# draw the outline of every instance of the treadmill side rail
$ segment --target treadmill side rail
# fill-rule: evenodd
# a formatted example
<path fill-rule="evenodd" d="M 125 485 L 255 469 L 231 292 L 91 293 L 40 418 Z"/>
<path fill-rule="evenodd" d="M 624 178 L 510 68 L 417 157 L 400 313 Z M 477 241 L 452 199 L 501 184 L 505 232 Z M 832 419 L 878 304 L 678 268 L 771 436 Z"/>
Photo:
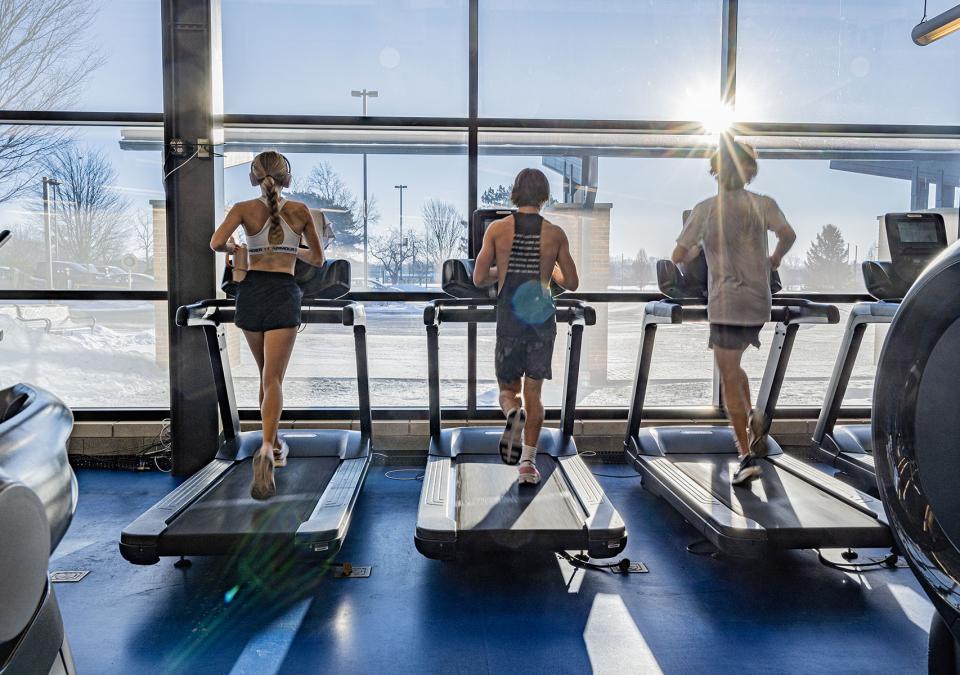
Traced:
<path fill-rule="evenodd" d="M 624 521 L 605 494 L 595 477 L 579 456 L 563 456 L 558 459 L 561 468 L 574 495 L 585 512 L 585 527 L 590 541 L 589 549 L 593 557 L 609 557 L 620 553 L 626 547 L 627 533 Z M 603 555 L 593 555 L 602 551 Z"/>
<path fill-rule="evenodd" d="M 159 556 L 157 550 L 159 538 L 172 520 L 180 514 L 217 482 L 235 464 L 232 460 L 214 459 L 125 528 L 121 535 L 119 546 L 122 556 L 131 563 L 149 565 L 159 562 Z"/>
<path fill-rule="evenodd" d="M 774 457 L 768 457 L 769 461 L 812 484 L 836 498 L 866 514 L 875 518 L 885 525 L 889 525 L 884 508 L 881 501 L 803 462 L 785 454 Z"/>
<path fill-rule="evenodd" d="M 297 530 L 294 541 L 297 551 L 304 555 L 328 557 L 338 552 L 348 529 L 352 512 L 371 462 L 371 457 L 368 453 L 361 457 L 342 461 L 327 486 L 308 520 L 304 521 Z"/>
<path fill-rule="evenodd" d="M 431 454 L 428 458 L 418 509 L 415 543 L 417 550 L 426 557 L 436 559 L 449 559 L 455 556 L 457 535 L 456 500 L 456 490 L 457 480 L 455 464 L 451 458 Z"/>

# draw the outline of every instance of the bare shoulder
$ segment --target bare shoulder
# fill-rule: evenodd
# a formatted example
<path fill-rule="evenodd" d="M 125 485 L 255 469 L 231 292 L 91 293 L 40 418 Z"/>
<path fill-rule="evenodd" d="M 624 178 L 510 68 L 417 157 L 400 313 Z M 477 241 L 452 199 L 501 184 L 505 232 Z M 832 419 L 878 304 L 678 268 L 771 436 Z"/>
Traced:
<path fill-rule="evenodd" d="M 289 199 L 284 202 L 284 208 L 299 215 L 309 213 L 309 208 L 305 203 L 295 200 L 289 200 Z"/>
<path fill-rule="evenodd" d="M 241 212 L 247 212 L 251 210 L 255 205 L 263 203 L 256 199 L 250 199 L 246 200 L 235 202 L 231 208 L 237 210 Z"/>
<path fill-rule="evenodd" d="M 542 226 L 542 235 L 549 239 L 560 241 L 566 240 L 566 235 L 564 230 L 560 227 L 545 219 L 544 218 Z"/>
<path fill-rule="evenodd" d="M 512 215 L 491 222 L 486 231 L 493 237 L 501 236 L 503 232 L 513 226 L 513 218 Z"/>

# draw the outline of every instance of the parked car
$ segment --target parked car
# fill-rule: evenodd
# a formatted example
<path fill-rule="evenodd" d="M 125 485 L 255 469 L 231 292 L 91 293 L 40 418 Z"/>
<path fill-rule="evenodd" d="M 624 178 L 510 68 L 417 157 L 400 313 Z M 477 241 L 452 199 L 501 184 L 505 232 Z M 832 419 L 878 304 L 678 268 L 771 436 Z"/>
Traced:
<path fill-rule="evenodd" d="M 94 266 L 74 262 L 62 261 L 52 261 L 53 273 L 52 286 L 56 289 L 79 288 L 96 286 L 100 275 Z M 34 276 L 47 280 L 50 269 L 46 260 L 35 264 Z"/>
<path fill-rule="evenodd" d="M 150 275 L 140 273 L 122 272 L 118 274 L 112 274 L 104 278 L 105 284 L 117 289 L 144 290 L 156 290 L 156 281 L 154 277 Z"/>
<path fill-rule="evenodd" d="M 358 291 L 362 290 L 373 291 L 386 291 L 395 292 L 400 290 L 398 287 L 386 284 L 374 279 L 368 279 L 366 289 L 364 289 L 362 278 L 353 278 L 351 288 Z"/>
<path fill-rule="evenodd" d="M 123 275 L 127 274 L 127 270 L 117 266 L 107 265 L 102 266 L 98 266 L 97 271 L 101 274 L 106 276 L 110 276 Z"/>

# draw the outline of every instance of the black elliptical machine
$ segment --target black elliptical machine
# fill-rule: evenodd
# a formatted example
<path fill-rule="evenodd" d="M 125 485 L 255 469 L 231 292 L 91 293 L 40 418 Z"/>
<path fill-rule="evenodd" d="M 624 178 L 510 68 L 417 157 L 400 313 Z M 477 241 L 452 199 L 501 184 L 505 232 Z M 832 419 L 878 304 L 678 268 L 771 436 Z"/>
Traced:
<path fill-rule="evenodd" d="M 56 598 L 47 575 L 49 558 L 67 531 L 77 505 L 78 495 L 77 481 L 67 459 L 67 444 L 73 425 L 72 413 L 60 400 L 44 390 L 22 383 L 0 390 L 0 675 L 27 673 L 65 673 L 72 675 L 76 672 Z M 0 247 L 10 239 L 9 230 L 0 233 Z"/>
<path fill-rule="evenodd" d="M 960 491 L 957 487 L 960 470 L 960 418 L 957 399 L 960 357 L 960 244 L 954 244 L 932 262 L 905 296 L 890 327 L 878 365 L 872 409 L 872 439 L 878 487 L 899 549 L 937 610 L 930 626 L 928 665 L 929 673 L 960 673 Z"/>

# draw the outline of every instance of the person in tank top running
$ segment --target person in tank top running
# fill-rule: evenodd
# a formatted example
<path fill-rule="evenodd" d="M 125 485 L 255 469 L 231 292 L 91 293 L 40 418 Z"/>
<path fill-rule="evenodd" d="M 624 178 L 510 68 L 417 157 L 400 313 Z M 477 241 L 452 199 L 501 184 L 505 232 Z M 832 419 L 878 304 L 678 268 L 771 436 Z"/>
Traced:
<path fill-rule="evenodd" d="M 541 480 L 536 461 L 537 445 L 544 417 L 541 395 L 543 380 L 552 378 L 551 364 L 556 333 L 555 307 L 550 290 L 551 279 L 570 292 L 580 286 L 576 268 L 570 253 L 568 240 L 562 229 L 544 219 L 539 212 L 549 199 L 549 184 L 545 175 L 537 169 L 524 169 L 515 178 L 510 199 L 518 208 L 514 214 L 491 223 L 484 235 L 482 247 L 475 262 L 474 283 L 479 286 L 497 285 L 495 371 L 499 387 L 499 403 L 506 417 L 506 424 L 499 444 L 501 457 L 506 464 L 518 465 L 518 482 L 535 486 Z"/>
<path fill-rule="evenodd" d="M 295 262 L 299 259 L 317 267 L 324 263 L 323 248 L 317 226 L 307 206 L 301 203 L 284 199 L 281 194 L 283 188 L 289 187 L 292 177 L 289 161 L 279 152 L 269 151 L 258 154 L 251 163 L 250 182 L 261 190 L 260 198 L 235 203 L 210 240 L 212 250 L 232 255 L 236 277 L 242 277 L 236 292 L 235 324 L 241 328 L 260 371 L 259 397 L 263 429 L 262 444 L 254 458 L 251 496 L 256 499 L 267 499 L 275 494 L 274 468 L 286 465 L 287 446 L 278 437 L 278 428 L 283 406 L 282 383 L 301 321 L 302 292 L 294 277 Z M 232 236 L 240 226 L 244 230 L 246 246 L 238 245 Z M 306 239 L 307 248 L 300 248 L 301 239 Z"/>
<path fill-rule="evenodd" d="M 752 409 L 748 377 L 741 366 L 742 355 L 748 346 L 760 347 L 759 334 L 763 324 L 770 320 L 771 304 L 770 273 L 777 268 L 797 237 L 773 198 L 744 189 L 755 177 L 758 171 L 756 153 L 749 145 L 721 136 L 720 145 L 710 160 L 710 172 L 718 182 L 718 194 L 696 205 L 686 220 L 672 255 L 673 263 L 680 264 L 690 262 L 703 250 L 708 266 L 708 318 L 710 329 L 708 347 L 713 350 L 723 389 L 726 411 L 734 431 L 740 463 L 731 480 L 732 484 L 739 485 L 761 474 L 761 468 L 756 458 L 766 456 L 769 422 L 762 411 Z M 769 254 L 768 231 L 776 236 L 777 244 L 773 253 Z"/>

